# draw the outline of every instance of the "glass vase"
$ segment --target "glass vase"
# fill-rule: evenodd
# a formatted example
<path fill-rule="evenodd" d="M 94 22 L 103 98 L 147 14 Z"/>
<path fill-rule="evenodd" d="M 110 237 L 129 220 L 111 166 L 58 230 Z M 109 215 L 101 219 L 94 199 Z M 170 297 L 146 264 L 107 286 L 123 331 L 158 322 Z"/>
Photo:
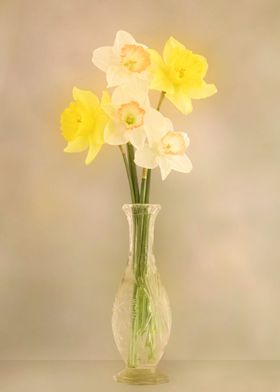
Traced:
<path fill-rule="evenodd" d="M 168 377 L 157 370 L 157 365 L 163 355 L 170 336 L 171 324 L 171 311 L 167 294 L 162 284 L 153 252 L 154 228 L 156 217 L 160 209 L 160 205 L 146 204 L 127 204 L 122 207 L 128 219 L 129 229 L 129 253 L 128 262 L 116 296 L 113 308 L 112 323 L 113 335 L 118 349 L 125 363 L 125 368 L 114 377 L 116 381 L 131 384 L 156 384 L 168 382 Z"/>

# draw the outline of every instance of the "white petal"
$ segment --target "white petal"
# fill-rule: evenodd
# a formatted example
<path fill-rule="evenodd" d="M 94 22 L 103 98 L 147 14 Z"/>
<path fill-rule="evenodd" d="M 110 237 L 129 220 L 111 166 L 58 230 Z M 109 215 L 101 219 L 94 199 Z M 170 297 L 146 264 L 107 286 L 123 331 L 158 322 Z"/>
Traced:
<path fill-rule="evenodd" d="M 123 86 L 116 87 L 112 94 L 112 103 L 115 105 L 120 105 L 124 103 L 126 103 L 130 101 L 130 99 L 127 95 L 127 93 L 124 86 L 122 85 Z"/>
<path fill-rule="evenodd" d="M 185 155 L 168 156 L 168 158 L 167 158 L 170 164 L 171 169 L 182 173 L 189 173 L 192 169 L 192 164 L 189 158 L 184 154 Z"/>
<path fill-rule="evenodd" d="M 114 43 L 114 49 L 119 53 L 124 46 L 128 44 L 136 44 L 136 42 L 132 35 L 125 31 L 121 30 L 117 32 Z"/>
<path fill-rule="evenodd" d="M 120 124 L 120 126 L 112 121 L 110 121 L 106 127 L 104 131 L 104 139 L 106 143 L 113 145 L 119 145 L 124 144 L 128 142 L 128 136 L 124 129 Z"/>
<path fill-rule="evenodd" d="M 148 95 L 148 84 L 146 81 L 138 79 L 133 73 L 131 76 L 127 75 L 128 76 L 126 84 L 116 88 L 112 95 L 112 102 L 117 105 L 118 105 L 132 101 L 138 102 L 142 107 L 150 105 Z"/>
<path fill-rule="evenodd" d="M 128 136 L 129 140 L 134 146 L 134 147 L 138 149 L 142 149 L 144 145 L 146 137 L 146 135 L 143 127 L 139 127 L 132 130 L 127 131 Z"/>
<path fill-rule="evenodd" d="M 107 68 L 107 87 L 113 87 L 121 84 L 127 82 L 128 76 L 128 72 L 120 65 L 114 65 Z"/>
<path fill-rule="evenodd" d="M 190 142 L 190 140 L 186 132 L 176 131 L 176 135 L 177 134 L 183 135 L 182 136 L 184 139 L 186 148 L 189 146 Z"/>
<path fill-rule="evenodd" d="M 167 176 L 168 176 L 172 169 L 170 164 L 169 160 L 164 157 L 158 157 L 158 163 L 160 168 L 162 180 L 165 180 Z"/>
<path fill-rule="evenodd" d="M 186 147 L 188 147 L 190 143 L 190 140 L 187 134 L 185 133 L 187 132 L 180 132 L 183 136 L 185 141 Z"/>
<path fill-rule="evenodd" d="M 145 128 L 149 143 L 152 146 L 157 145 L 165 134 L 169 131 L 171 131 L 174 129 L 171 120 L 164 116 L 157 110 L 150 108 L 145 115 Z"/>
<path fill-rule="evenodd" d="M 101 47 L 95 50 L 94 49 L 92 60 L 93 64 L 100 69 L 105 72 L 107 72 L 109 66 L 110 66 L 114 65 L 118 63 L 118 58 L 114 53 L 112 47 Z"/>
<path fill-rule="evenodd" d="M 132 76 L 129 81 L 124 88 L 127 94 L 128 96 L 129 94 L 130 99 L 135 101 L 139 103 L 142 107 L 145 106 L 149 105 L 149 100 L 148 95 L 149 85 L 147 81 L 139 79 L 136 74 L 132 74 Z"/>
<path fill-rule="evenodd" d="M 135 155 L 135 162 L 138 166 L 146 168 L 151 169 L 155 168 L 157 165 L 157 157 L 155 153 L 150 149 L 148 145 L 145 145 L 143 149 L 139 150 L 136 150 Z"/>
<path fill-rule="evenodd" d="M 144 71 L 140 72 L 140 73 L 136 75 L 138 79 L 143 80 L 145 80 L 149 85 L 150 86 L 152 78 L 152 77 L 151 73 L 150 73 L 146 71 Z"/>

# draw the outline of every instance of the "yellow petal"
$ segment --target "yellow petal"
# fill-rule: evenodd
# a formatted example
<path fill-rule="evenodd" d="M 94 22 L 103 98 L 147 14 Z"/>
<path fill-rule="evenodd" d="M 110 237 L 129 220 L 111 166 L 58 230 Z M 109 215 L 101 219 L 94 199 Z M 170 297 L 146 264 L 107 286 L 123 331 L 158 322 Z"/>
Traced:
<path fill-rule="evenodd" d="M 100 112 L 96 119 L 94 127 L 94 131 L 90 136 L 90 140 L 92 140 L 92 143 L 97 144 L 103 144 L 104 142 L 104 130 L 109 120 L 107 116 L 104 112 Z"/>
<path fill-rule="evenodd" d="M 194 54 L 191 52 L 190 51 L 191 55 L 190 58 L 191 60 L 189 65 L 191 69 L 192 74 L 201 80 L 205 77 L 208 69 L 208 64 L 207 59 L 203 56 L 198 54 Z"/>
<path fill-rule="evenodd" d="M 74 87 L 73 90 L 73 96 L 76 101 L 79 101 L 88 108 L 92 109 L 92 108 L 100 106 L 99 105 L 99 101 L 97 96 L 90 91 L 78 89 L 79 88 Z"/>
<path fill-rule="evenodd" d="M 170 79 L 168 74 L 168 70 L 161 57 L 155 50 L 149 50 L 151 60 L 151 64 L 150 71 L 152 78 L 150 84 L 150 88 L 155 90 L 168 92 L 173 93 L 174 91 L 174 87 L 171 80 Z"/>
<path fill-rule="evenodd" d="M 88 140 L 83 137 L 78 137 L 72 141 L 68 142 L 68 143 L 64 150 L 66 152 L 72 153 L 77 152 L 81 152 L 86 150 L 88 146 Z"/>
<path fill-rule="evenodd" d="M 167 41 L 164 47 L 163 54 L 163 58 L 165 63 L 167 64 L 171 62 L 173 58 L 175 48 L 180 50 L 185 51 L 186 50 L 185 46 L 178 41 L 173 37 L 170 37 Z"/>
<path fill-rule="evenodd" d="M 85 160 L 85 164 L 88 165 L 93 161 L 100 150 L 102 146 L 102 144 L 90 144 L 89 147 L 88 153 Z"/>
<path fill-rule="evenodd" d="M 166 94 L 167 99 L 169 99 L 177 108 L 180 111 L 184 114 L 188 114 L 192 112 L 193 107 L 192 106 L 191 100 L 188 95 L 185 94 L 181 91 L 177 91 L 173 94 Z"/>
<path fill-rule="evenodd" d="M 154 90 L 167 92 L 172 93 L 174 92 L 174 87 L 170 81 L 166 76 L 165 74 L 160 71 L 158 71 L 156 75 L 153 78 L 150 83 L 150 89 Z"/>
<path fill-rule="evenodd" d="M 217 91 L 217 89 L 215 85 L 213 84 L 208 84 L 205 82 L 203 82 L 202 86 L 199 88 L 190 90 L 189 95 L 194 99 L 200 99 L 208 97 L 214 95 Z"/>
<path fill-rule="evenodd" d="M 164 67 L 164 63 L 160 55 L 157 51 L 153 49 L 150 49 L 148 50 L 150 54 L 150 58 L 153 65 L 156 65 L 160 67 Z"/>
<path fill-rule="evenodd" d="M 106 90 L 105 89 L 102 93 L 101 104 L 102 105 L 110 104 L 111 100 L 111 98 L 109 92 Z"/>

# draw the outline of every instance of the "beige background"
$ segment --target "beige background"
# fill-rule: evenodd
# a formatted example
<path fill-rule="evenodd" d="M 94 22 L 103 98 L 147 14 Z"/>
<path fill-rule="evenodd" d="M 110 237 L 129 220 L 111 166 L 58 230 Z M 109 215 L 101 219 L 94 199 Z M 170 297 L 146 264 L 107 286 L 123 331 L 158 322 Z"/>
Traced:
<path fill-rule="evenodd" d="M 73 85 L 100 93 L 105 84 L 104 75 L 91 64 L 91 52 L 96 47 L 112 43 L 117 30 L 121 28 L 129 31 L 141 42 L 160 50 L 168 36 L 173 35 L 195 51 L 206 55 L 210 65 L 207 81 L 216 83 L 219 93 L 213 98 L 195 102 L 194 112 L 188 117 L 182 116 L 165 101 L 162 112 L 171 116 L 178 129 L 187 129 L 192 142 L 189 151 L 195 170 L 189 175 L 173 174 L 162 184 L 158 171 L 153 175 L 152 201 L 162 204 L 162 211 L 158 217 L 155 249 L 160 270 L 171 300 L 173 312 L 173 332 L 166 354 L 167 359 L 280 359 L 280 289 L 279 285 L 280 267 L 279 233 L 280 229 L 279 140 L 280 4 L 278 0 L 230 1 L 222 0 L 178 1 L 48 0 L 44 1 L 14 0 L 0 0 L 0 87 L 1 91 L 0 198 L 0 359 L 118 359 L 119 355 L 113 343 L 110 322 L 112 302 L 127 258 L 127 225 L 120 206 L 128 200 L 128 188 L 118 149 L 106 147 L 90 167 L 83 166 L 83 154 L 69 155 L 63 153 L 64 142 L 59 131 L 59 113 L 70 103 Z"/>

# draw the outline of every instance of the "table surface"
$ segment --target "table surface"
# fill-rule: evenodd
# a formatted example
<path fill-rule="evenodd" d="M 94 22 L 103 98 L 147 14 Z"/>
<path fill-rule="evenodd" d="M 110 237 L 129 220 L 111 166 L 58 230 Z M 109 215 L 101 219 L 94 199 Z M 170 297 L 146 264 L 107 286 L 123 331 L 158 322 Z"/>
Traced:
<path fill-rule="evenodd" d="M 170 383 L 153 386 L 134 386 L 116 383 L 112 376 L 124 367 L 121 361 L 58 361 L 0 361 L 0 392 L 86 392 L 135 391 L 140 391 L 199 392 L 280 392 L 280 361 L 162 361 L 159 368 L 170 377 Z"/>

